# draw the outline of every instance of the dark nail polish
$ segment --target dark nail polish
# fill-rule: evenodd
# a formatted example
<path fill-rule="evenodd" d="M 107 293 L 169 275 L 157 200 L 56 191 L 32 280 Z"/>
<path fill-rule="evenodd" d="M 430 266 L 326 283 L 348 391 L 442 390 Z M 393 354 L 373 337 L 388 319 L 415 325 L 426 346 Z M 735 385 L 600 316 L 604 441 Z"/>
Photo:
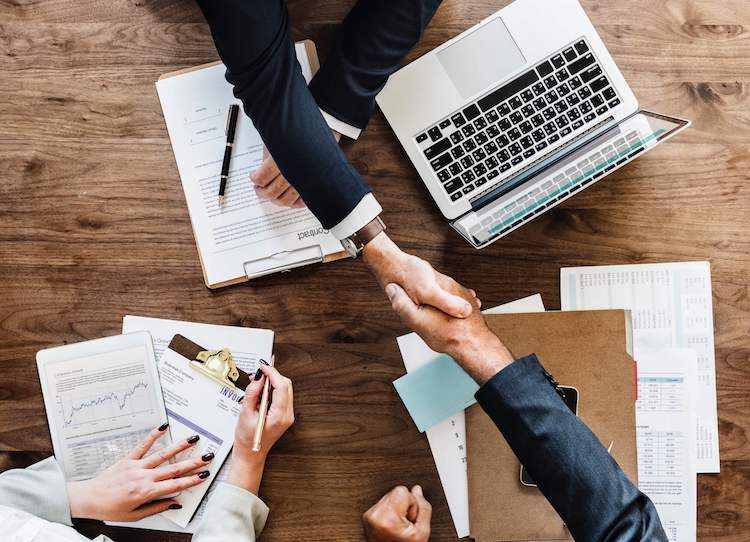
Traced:
<path fill-rule="evenodd" d="M 161 432 L 165 431 L 168 428 L 169 424 L 168 422 L 167 422 L 158 427 L 158 431 Z"/>
<path fill-rule="evenodd" d="M 214 457 L 215 456 L 213 452 L 208 452 L 210 453 L 207 453 L 202 456 L 202 460 L 205 462 L 211 461 Z"/>
<path fill-rule="evenodd" d="M 208 471 L 203 471 L 199 473 L 198 476 L 201 479 L 205 479 L 209 477 L 210 476 L 210 472 Z"/>
<path fill-rule="evenodd" d="M 256 372 L 254 376 L 254 381 L 258 381 L 262 376 L 263 374 L 262 370 L 259 368 Z"/>
<path fill-rule="evenodd" d="M 178 510 L 182 509 L 182 505 L 178 503 L 171 503 L 168 508 L 171 510 Z"/>
<path fill-rule="evenodd" d="M 260 363 L 267 366 L 270 366 L 268 362 L 266 360 L 262 359 L 260 359 Z"/>
<path fill-rule="evenodd" d="M 187 441 L 189 444 L 193 444 L 199 441 L 200 437 L 199 435 L 193 435 L 187 439 Z"/>

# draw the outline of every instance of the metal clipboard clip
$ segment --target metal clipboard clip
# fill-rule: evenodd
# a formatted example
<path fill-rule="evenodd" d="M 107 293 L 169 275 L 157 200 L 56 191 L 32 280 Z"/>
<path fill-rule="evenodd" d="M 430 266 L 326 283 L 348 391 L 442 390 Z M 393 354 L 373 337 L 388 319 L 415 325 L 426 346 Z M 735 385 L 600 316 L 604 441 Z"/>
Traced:
<path fill-rule="evenodd" d="M 239 378 L 240 374 L 233 360 L 233 356 L 226 347 L 220 350 L 206 351 L 201 351 L 197 354 L 196 359 L 189 362 L 190 367 L 223 386 L 242 394 L 243 392 L 235 384 Z"/>
<path fill-rule="evenodd" d="M 320 244 L 316 244 L 292 250 L 286 250 L 261 258 L 246 261 L 244 264 L 244 270 L 248 279 L 256 278 L 274 273 L 288 271 L 295 268 L 322 262 L 324 259 L 323 248 Z"/>

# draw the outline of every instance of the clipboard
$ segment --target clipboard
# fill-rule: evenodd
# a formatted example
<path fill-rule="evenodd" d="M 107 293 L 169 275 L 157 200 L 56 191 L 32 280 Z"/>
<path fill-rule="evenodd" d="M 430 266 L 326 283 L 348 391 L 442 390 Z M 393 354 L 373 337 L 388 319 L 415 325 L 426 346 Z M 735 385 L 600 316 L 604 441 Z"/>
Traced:
<path fill-rule="evenodd" d="M 178 455 L 175 460 L 180 461 L 201 456 L 207 453 L 214 453 L 214 459 L 201 469 L 208 470 L 209 476 L 205 482 L 181 492 L 175 499 L 182 505 L 181 509 L 164 511 L 160 515 L 183 528 L 190 522 L 232 449 L 236 422 L 241 409 L 240 401 L 251 378 L 249 374 L 237 368 L 229 349 L 209 350 L 178 334 L 173 336 L 159 363 L 159 371 L 167 414 L 174 441 L 178 441 L 198 435 L 199 439 L 194 445 Z"/>
<path fill-rule="evenodd" d="M 291 250 L 283 250 L 257 258 L 250 258 L 238 267 L 236 276 L 222 281 L 210 283 L 200 245 L 197 248 L 205 285 L 211 290 L 244 282 L 279 272 L 287 272 L 293 269 L 317 263 L 328 263 L 350 257 L 346 251 L 342 249 L 335 252 L 326 251 L 321 243 L 312 244 Z M 315 45 L 312 40 L 303 40 L 295 43 L 298 59 L 304 71 L 304 64 L 309 65 L 309 76 L 313 75 L 318 71 L 320 66 Z M 158 81 L 221 65 L 220 61 L 213 62 L 167 73 L 160 76 Z M 198 238 L 194 220 L 191 215 L 191 226 L 198 246 Z M 307 62 L 303 64 L 300 51 L 304 52 Z"/>

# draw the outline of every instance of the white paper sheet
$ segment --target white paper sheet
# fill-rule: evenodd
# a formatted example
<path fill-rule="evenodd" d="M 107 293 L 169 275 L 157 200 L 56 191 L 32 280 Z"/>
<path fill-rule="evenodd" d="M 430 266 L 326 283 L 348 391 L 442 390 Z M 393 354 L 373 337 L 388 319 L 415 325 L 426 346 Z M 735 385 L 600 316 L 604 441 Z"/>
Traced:
<path fill-rule="evenodd" d="M 462 412 L 426 430 L 426 434 L 432 452 L 458 537 L 469 537 L 468 486 L 465 444 L 466 440 L 465 423 L 465 416 Z M 396 338 L 407 372 L 413 371 L 440 355 L 429 348 L 415 332 Z M 525 298 L 483 311 L 485 314 L 506 313 L 542 312 L 545 310 L 540 294 L 536 294 Z"/>
<path fill-rule="evenodd" d="M 242 277 L 260 274 L 271 268 L 288 268 L 301 261 L 320 260 L 323 256 L 342 251 L 341 244 L 323 228 L 308 209 L 290 209 L 259 199 L 248 174 L 261 164 L 263 143 L 249 118 L 240 112 L 223 208 L 218 206 L 218 185 L 226 140 L 225 131 L 228 107 L 237 101 L 233 96 L 232 87 L 225 79 L 225 66 L 220 64 L 161 80 L 156 85 L 186 199 L 207 284 L 214 285 Z M 296 51 L 308 82 L 312 75 L 304 46 L 297 44 Z"/>
<path fill-rule="evenodd" d="M 237 366 L 245 372 L 252 373 L 258 369 L 260 355 L 270 355 L 273 342 L 273 331 L 238 327 L 196 323 L 128 315 L 123 318 L 123 333 L 141 330 L 149 331 L 153 338 L 156 358 L 159 359 L 174 335 L 181 334 L 207 349 L 217 349 L 228 347 L 233 354 Z M 177 532 L 194 533 L 200 523 L 212 493 L 217 485 L 226 478 L 231 460 L 227 460 L 216 475 L 214 481 L 190 523 L 184 528 L 160 515 L 150 517 L 135 523 L 113 523 L 111 524 L 137 528 Z"/>
<path fill-rule="evenodd" d="M 639 488 L 652 499 L 655 505 L 670 542 L 696 542 L 696 478 L 694 458 L 694 443 L 695 411 L 693 399 L 696 385 L 697 357 L 694 349 L 636 350 L 638 370 L 638 399 L 636 406 Z"/>
<path fill-rule="evenodd" d="M 696 407 L 696 466 L 698 472 L 719 472 L 719 453 L 714 343 L 710 267 L 708 262 L 673 263 L 567 268 L 561 269 L 561 310 L 616 309 L 632 309 L 635 350 L 678 348 L 694 348 L 698 357 Z"/>

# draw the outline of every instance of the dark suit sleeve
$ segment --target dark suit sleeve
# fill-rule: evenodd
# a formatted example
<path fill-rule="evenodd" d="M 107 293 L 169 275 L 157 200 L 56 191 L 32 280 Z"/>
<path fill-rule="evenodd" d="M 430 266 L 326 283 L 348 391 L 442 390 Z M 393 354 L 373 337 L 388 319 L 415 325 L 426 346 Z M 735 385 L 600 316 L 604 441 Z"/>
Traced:
<path fill-rule="evenodd" d="M 375 97 L 391 74 L 399 68 L 404 57 L 415 45 L 440 4 L 441 0 L 359 0 L 346 18 L 340 29 L 335 45 L 311 83 L 310 89 L 321 108 L 338 119 L 358 128 L 365 128 L 374 109 Z"/>
<path fill-rule="evenodd" d="M 668 541 L 656 510 L 650 499 L 636 488 L 586 425 L 570 411 L 555 390 L 535 354 L 518 360 L 502 370 L 480 388 L 476 395 L 478 402 L 495 423 L 520 461 L 568 527 L 575 540 L 586 541 Z"/>
<path fill-rule="evenodd" d="M 285 3 L 281 0 L 197 0 L 208 22 L 219 54 L 227 69 L 226 78 L 234 87 L 234 95 L 242 101 L 244 108 L 285 177 L 298 191 L 309 208 L 325 228 L 330 229 L 344 219 L 370 190 L 345 157 L 324 120 L 314 99 L 308 89 L 295 55 Z"/>

